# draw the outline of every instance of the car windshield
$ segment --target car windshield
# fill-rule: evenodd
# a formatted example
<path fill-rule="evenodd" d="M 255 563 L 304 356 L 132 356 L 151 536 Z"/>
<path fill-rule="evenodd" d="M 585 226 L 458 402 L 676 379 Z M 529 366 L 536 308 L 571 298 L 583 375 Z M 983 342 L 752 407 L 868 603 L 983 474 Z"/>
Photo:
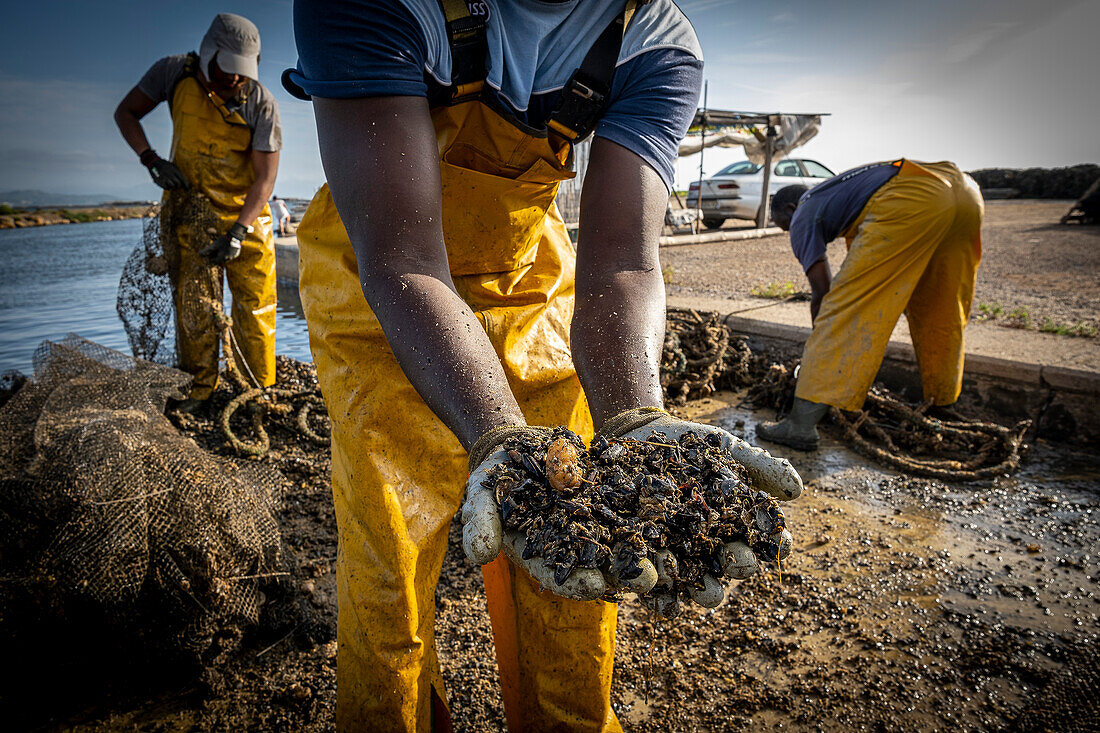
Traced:
<path fill-rule="evenodd" d="M 817 178 L 832 178 L 835 174 L 824 166 L 812 160 L 803 160 L 803 164 L 805 167 L 809 176 Z"/>
<path fill-rule="evenodd" d="M 721 170 L 715 175 L 750 175 L 759 171 L 762 167 L 746 160 L 735 163 Z"/>

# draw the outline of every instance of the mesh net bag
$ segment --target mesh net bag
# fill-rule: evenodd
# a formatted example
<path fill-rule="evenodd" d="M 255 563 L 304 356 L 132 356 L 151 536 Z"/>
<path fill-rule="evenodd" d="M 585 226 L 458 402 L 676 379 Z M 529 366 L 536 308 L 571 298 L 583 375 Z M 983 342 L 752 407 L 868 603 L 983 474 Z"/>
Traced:
<path fill-rule="evenodd" d="M 208 454 L 174 428 L 163 414 L 167 399 L 183 397 L 191 377 L 174 369 L 133 358 L 71 334 L 61 342 L 43 342 L 34 355 L 34 378 L 0 409 L 0 554 L 5 566 L 0 620 L 28 611 L 63 615 L 75 608 L 96 610 L 113 624 L 201 661 L 216 637 L 228 628 L 242 630 L 257 622 L 263 601 L 262 586 L 285 573 L 280 572 L 280 539 L 275 513 L 284 480 L 276 470 L 259 464 L 244 465 Z"/>
<path fill-rule="evenodd" d="M 192 190 L 171 190 L 166 193 L 162 202 L 150 208 L 143 220 L 143 239 L 131 253 L 124 266 L 117 294 L 116 309 L 122 321 L 135 357 L 160 364 L 176 365 L 175 323 L 177 316 L 205 330 L 218 330 L 224 317 L 222 311 L 221 269 L 198 262 L 188 262 L 188 271 L 182 272 L 178 243 L 182 236 L 193 242 L 202 242 L 220 231 L 223 226 L 205 195 Z M 188 282 L 190 291 L 199 295 L 183 303 L 184 312 L 177 314 L 173 291 L 179 282 Z"/>

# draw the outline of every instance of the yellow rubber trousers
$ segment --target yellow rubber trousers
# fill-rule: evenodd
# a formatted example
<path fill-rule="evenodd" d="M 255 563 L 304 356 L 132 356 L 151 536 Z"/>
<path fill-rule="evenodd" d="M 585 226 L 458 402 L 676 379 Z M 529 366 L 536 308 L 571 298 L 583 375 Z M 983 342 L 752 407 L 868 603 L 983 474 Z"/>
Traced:
<path fill-rule="evenodd" d="M 251 130 L 237 112 L 230 112 L 193 77 L 186 77 L 177 85 L 172 98 L 173 140 L 171 160 L 180 168 L 194 190 L 206 196 L 221 222 L 219 234 L 227 231 L 237 218 L 255 178 L 251 163 Z M 221 271 L 207 264 L 198 254 L 216 235 L 183 227 L 176 230 L 175 253 L 171 270 L 176 312 L 176 329 L 180 368 L 194 376 L 190 398 L 206 400 L 217 386 L 220 332 L 214 316 L 214 304 L 223 302 Z M 263 387 L 275 382 L 276 271 L 272 217 L 266 204 L 242 246 L 241 255 L 223 265 L 232 297 L 232 336 L 238 350 L 234 355 Z"/>
<path fill-rule="evenodd" d="M 299 228 L 300 289 L 320 384 L 333 422 L 333 490 L 339 534 L 337 724 L 340 730 L 426 731 L 431 725 L 434 695 L 445 696 L 434 640 L 435 590 L 447 545 L 449 524 L 461 504 L 467 471 L 465 450 L 407 381 L 362 293 L 356 258 L 326 186 L 314 199 Z M 592 420 L 571 360 L 568 333 L 573 310 L 575 256 L 553 198 L 559 181 L 572 175 L 563 165 L 568 150 L 520 131 L 477 101 L 432 111 L 441 153 L 444 233 L 453 283 L 485 328 L 529 424 L 567 425 L 587 439 L 592 435 Z M 581 604 L 541 591 L 527 574 L 502 557 L 482 568 L 509 730 L 621 731 L 609 701 L 617 606 L 600 601 Z"/>
<path fill-rule="evenodd" d="M 805 346 L 795 396 L 847 410 L 860 409 L 876 376 L 892 332 L 900 315 L 905 312 L 920 369 L 924 397 L 941 406 L 956 402 L 961 389 L 964 354 L 963 330 L 968 320 L 981 253 L 980 227 L 985 206 L 976 183 L 949 162 L 921 163 L 905 160 L 898 174 L 875 193 L 845 234 L 850 250 L 821 306 L 812 334 Z"/>

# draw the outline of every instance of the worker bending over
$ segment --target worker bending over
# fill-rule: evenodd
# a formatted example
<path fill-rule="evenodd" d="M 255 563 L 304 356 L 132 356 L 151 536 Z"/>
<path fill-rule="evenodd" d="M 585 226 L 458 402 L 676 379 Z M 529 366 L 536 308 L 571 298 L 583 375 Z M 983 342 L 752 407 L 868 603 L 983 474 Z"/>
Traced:
<path fill-rule="evenodd" d="M 190 396 L 175 408 L 190 412 L 204 404 L 218 384 L 219 333 L 212 310 L 203 303 L 222 303 L 221 271 L 210 273 L 210 265 L 223 265 L 232 295 L 232 332 L 238 364 L 243 356 L 245 370 L 260 387 L 275 382 L 276 275 L 272 221 L 267 202 L 275 183 L 282 141 L 277 101 L 257 79 L 261 40 L 255 24 L 241 16 L 224 13 L 217 15 L 201 42 L 199 53 L 169 56 L 157 61 L 117 107 L 114 117 L 124 138 L 150 172 L 154 182 L 166 190 L 188 188 L 205 196 L 220 221 L 220 233 L 211 234 L 196 227 L 174 228 L 175 241 L 164 247 L 170 258 L 180 368 L 194 376 Z M 162 159 L 150 146 L 140 120 L 164 101 L 168 102 L 174 128 L 169 160 Z"/>
<path fill-rule="evenodd" d="M 813 331 L 804 348 L 792 411 L 782 422 L 758 426 L 758 437 L 802 450 L 814 450 L 818 443 L 817 424 L 831 406 L 850 411 L 860 409 L 880 367 L 889 338 L 902 312 L 906 315 L 921 374 L 924 398 L 941 407 L 953 404 L 960 394 L 964 360 L 963 333 L 969 314 L 981 252 L 980 231 L 984 206 L 977 184 L 950 162 L 922 163 L 905 159 L 868 165 L 840 174 L 810 190 L 796 184 L 777 191 L 772 204 L 775 223 L 790 234 L 791 245 L 810 282 Z M 833 280 L 826 257 L 826 245 L 840 235 L 846 239 L 849 252 Z"/>
<path fill-rule="evenodd" d="M 461 502 L 467 477 L 513 435 L 565 424 L 588 441 L 596 426 L 619 435 L 658 419 L 692 430 L 663 412 L 659 372 L 665 305 L 657 247 L 679 142 L 693 118 L 701 82 L 702 59 L 694 31 L 671 0 L 566 3 L 442 0 L 298 0 L 294 8 L 299 64 L 283 80 L 297 96 L 312 97 L 327 184 L 314 198 L 299 226 L 300 290 L 320 383 L 333 424 L 332 478 L 339 536 L 337 720 L 340 730 L 445 730 L 449 720 L 434 639 L 435 590 L 447 546 L 449 525 Z M 500 555 L 499 542 L 483 572 L 508 724 L 511 730 L 621 730 L 609 702 L 617 605 L 600 601 L 579 602 L 553 595 Z M 574 177 L 572 146 L 595 130 L 583 191 L 578 245 L 574 249 L 554 201 L 560 182 Z M 802 486 L 788 464 L 767 457 L 798 489 Z"/>
<path fill-rule="evenodd" d="M 273 218 L 277 225 L 278 231 L 280 236 L 285 236 L 289 233 L 290 216 L 289 211 L 284 200 L 277 197 L 273 196 L 270 204 L 273 214 Z"/>

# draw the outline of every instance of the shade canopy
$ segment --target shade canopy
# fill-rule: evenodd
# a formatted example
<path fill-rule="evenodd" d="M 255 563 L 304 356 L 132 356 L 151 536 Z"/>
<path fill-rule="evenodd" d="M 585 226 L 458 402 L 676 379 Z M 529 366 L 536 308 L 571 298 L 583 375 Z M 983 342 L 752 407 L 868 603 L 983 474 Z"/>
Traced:
<path fill-rule="evenodd" d="M 770 127 L 775 128 L 771 157 L 773 161 L 781 159 L 813 138 L 820 128 L 822 113 L 803 114 L 757 113 L 701 109 L 697 112 L 687 135 L 679 146 L 678 155 L 682 157 L 700 152 L 704 147 L 743 147 L 749 160 L 758 165 L 763 165 L 766 157 L 766 130 Z"/>

